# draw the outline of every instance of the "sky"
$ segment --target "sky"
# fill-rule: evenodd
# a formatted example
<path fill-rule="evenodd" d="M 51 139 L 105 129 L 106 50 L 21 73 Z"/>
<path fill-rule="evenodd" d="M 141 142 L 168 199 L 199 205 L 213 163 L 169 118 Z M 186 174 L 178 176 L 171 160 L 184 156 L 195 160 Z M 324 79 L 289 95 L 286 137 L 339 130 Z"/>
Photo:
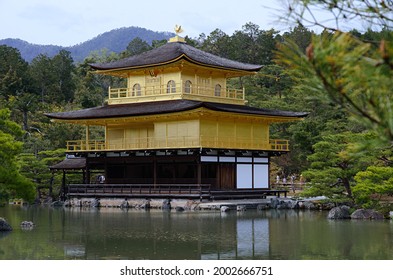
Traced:
<path fill-rule="evenodd" d="M 174 32 L 175 24 L 181 25 L 184 31 L 181 35 L 196 38 L 202 33 L 209 34 L 217 28 L 231 36 L 235 30 L 241 30 L 243 25 L 250 22 L 256 24 L 263 30 L 274 29 L 280 31 L 286 30 L 290 28 L 282 24 L 278 25 L 279 10 L 282 5 L 279 0 L 196 0 L 192 1 L 168 0 L 63 0 L 0 0 L 0 39 L 17 38 L 36 44 L 46 44 L 57 45 L 65 47 L 74 45 L 91 39 L 104 32 L 123 27 L 137 26 L 156 31 Z"/>

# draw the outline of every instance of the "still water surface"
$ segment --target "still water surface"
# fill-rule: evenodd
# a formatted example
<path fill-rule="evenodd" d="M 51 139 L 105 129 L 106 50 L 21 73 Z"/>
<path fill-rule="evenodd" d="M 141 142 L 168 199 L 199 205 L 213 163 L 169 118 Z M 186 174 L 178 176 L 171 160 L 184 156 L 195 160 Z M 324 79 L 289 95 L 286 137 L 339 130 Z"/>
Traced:
<path fill-rule="evenodd" d="M 0 259 L 14 260 L 63 259 L 194 259 L 283 259 L 290 260 L 313 259 L 393 259 L 393 221 L 332 221 L 326 219 L 327 212 L 309 211 L 277 210 L 260 211 L 250 210 L 240 213 L 235 212 L 225 213 L 205 211 L 199 212 L 164 212 L 160 210 L 140 211 L 103 208 L 99 209 L 81 209 L 77 208 L 57 209 L 45 207 L 23 207 L 10 205 L 5 207 L 0 207 L 0 217 L 4 217 L 15 229 L 9 233 L 0 233 Z M 37 226 L 31 231 L 22 230 L 19 226 L 20 222 L 26 220 L 33 221 Z"/>

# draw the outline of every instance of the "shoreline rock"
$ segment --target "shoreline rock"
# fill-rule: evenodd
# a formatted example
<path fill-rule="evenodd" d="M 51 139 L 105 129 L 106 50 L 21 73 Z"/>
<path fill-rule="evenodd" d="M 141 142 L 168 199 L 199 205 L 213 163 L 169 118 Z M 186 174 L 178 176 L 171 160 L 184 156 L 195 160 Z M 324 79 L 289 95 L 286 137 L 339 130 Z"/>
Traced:
<path fill-rule="evenodd" d="M 230 210 L 231 209 L 227 206 L 221 206 L 220 209 L 221 212 L 226 213 L 224 212 L 229 212 Z"/>
<path fill-rule="evenodd" d="M 171 210 L 172 206 L 171 205 L 171 200 L 169 199 L 165 199 L 162 203 L 161 209 L 164 210 Z"/>
<path fill-rule="evenodd" d="M 384 219 L 384 218 L 383 214 L 371 209 L 356 209 L 351 215 L 351 219 L 361 219 L 366 220 L 364 219 L 375 220 L 380 220 Z"/>
<path fill-rule="evenodd" d="M 351 217 L 350 212 L 350 208 L 351 207 L 343 205 L 345 206 L 340 206 L 332 208 L 329 212 L 327 218 L 330 219 L 350 219 Z"/>
<path fill-rule="evenodd" d="M 282 210 L 300 210 L 323 211 L 329 211 L 328 219 L 351 219 L 350 207 L 345 205 L 336 207 L 334 203 L 329 201 L 323 197 L 299 199 L 278 197 L 268 197 L 268 198 L 256 201 L 238 200 L 216 201 L 206 201 L 202 202 L 198 200 L 184 199 L 168 199 L 122 198 L 103 198 L 99 199 L 93 198 L 73 198 L 65 201 L 63 207 L 102 208 L 112 208 L 131 209 L 131 208 L 143 210 L 154 209 L 160 209 L 164 211 L 176 210 L 177 212 L 186 211 L 201 211 L 206 210 L 226 212 L 232 210 L 237 210 L 239 213 L 248 209 L 256 209 L 259 211 L 271 209 Z M 369 215 L 364 214 L 362 219 L 380 219 L 381 216 Z M 355 216 L 352 219 L 360 219 Z M 393 218 L 393 210 L 391 215 Z"/>
<path fill-rule="evenodd" d="M 13 230 L 11 226 L 4 218 L 0 217 L 0 232 L 8 232 Z"/>

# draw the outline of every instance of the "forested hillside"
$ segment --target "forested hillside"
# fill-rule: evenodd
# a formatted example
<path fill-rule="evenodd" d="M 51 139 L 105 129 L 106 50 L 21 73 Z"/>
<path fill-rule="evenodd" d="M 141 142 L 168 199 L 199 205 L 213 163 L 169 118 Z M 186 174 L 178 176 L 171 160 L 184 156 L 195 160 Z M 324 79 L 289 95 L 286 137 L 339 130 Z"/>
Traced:
<path fill-rule="evenodd" d="M 367 171 L 370 166 L 393 167 L 392 149 L 388 142 L 366 142 L 362 140 L 381 138 L 367 123 L 355 118 L 346 105 L 320 96 L 323 85 L 305 82 L 316 76 L 305 69 L 294 71 L 297 60 L 289 60 L 297 55 L 303 60 L 317 54 L 312 48 L 318 42 L 328 42 L 337 36 L 333 31 L 316 34 L 300 25 L 282 34 L 275 30 L 263 30 L 256 24 L 248 23 L 230 35 L 218 29 L 194 39 L 185 37 L 188 43 L 211 53 L 239 61 L 263 65 L 262 70 L 255 76 L 232 79 L 230 83 L 245 87 L 247 100 L 251 106 L 297 111 L 306 111 L 310 113 L 304 121 L 273 126 L 270 138 L 290 139 L 291 153 L 273 159 L 272 176 L 278 175 L 283 177 L 304 175 L 305 179 L 320 187 L 313 195 L 323 194 L 337 201 L 341 199 L 355 199 L 351 189 L 356 183 L 355 176 Z M 113 37 L 99 36 L 95 40 L 102 40 L 101 47 L 107 41 L 122 41 L 114 52 L 93 52 L 77 64 L 70 50 L 60 50 L 53 56 L 41 54 L 30 61 L 25 60 L 19 50 L 5 45 L 0 46 L 0 162 L 10 162 L 19 177 L 7 173 L 4 169 L 0 169 L 0 197 L 21 196 L 31 198 L 31 192 L 24 193 L 14 186 L 13 178 L 28 179 L 25 183 L 26 189 L 47 185 L 51 176 L 47 166 L 62 159 L 66 140 L 83 139 L 84 129 L 59 123 L 50 123 L 43 113 L 81 109 L 102 105 L 107 97 L 108 86 L 118 87 L 124 83 L 121 79 L 91 74 L 89 63 L 109 61 L 136 54 L 164 44 L 165 40 L 134 38 L 127 37 L 120 39 L 112 32 Z M 368 51 L 378 51 L 383 41 L 385 51 L 392 42 L 393 32 L 388 30 L 360 32 L 353 30 L 346 35 L 354 41 L 368 40 Z M 392 54 L 386 50 L 385 58 L 390 64 Z M 340 76 L 325 82 L 341 83 Z M 391 70 L 387 67 L 381 70 L 386 72 L 391 77 Z M 384 175 L 389 174 L 390 170 L 384 170 Z M 55 178 L 55 187 L 58 182 L 59 178 Z M 355 92 L 360 98 L 362 92 Z M 327 63 L 324 68 L 333 66 Z M 331 55 L 329 62 L 336 56 Z M 307 64 L 299 61 L 300 66 Z"/>
<path fill-rule="evenodd" d="M 105 50 L 109 52 L 114 52 L 118 53 L 124 50 L 130 41 L 136 38 L 140 38 L 150 44 L 155 40 L 163 40 L 173 36 L 173 34 L 164 32 L 157 32 L 138 27 L 125 27 L 106 32 L 95 37 L 85 42 L 72 46 L 39 45 L 30 43 L 19 39 L 13 39 L 9 38 L 0 40 L 0 45 L 6 45 L 15 48 L 19 50 L 23 59 L 30 62 L 40 54 L 43 54 L 52 57 L 58 53 L 62 49 L 69 51 L 72 57 L 75 62 L 81 62 L 92 52 Z"/>

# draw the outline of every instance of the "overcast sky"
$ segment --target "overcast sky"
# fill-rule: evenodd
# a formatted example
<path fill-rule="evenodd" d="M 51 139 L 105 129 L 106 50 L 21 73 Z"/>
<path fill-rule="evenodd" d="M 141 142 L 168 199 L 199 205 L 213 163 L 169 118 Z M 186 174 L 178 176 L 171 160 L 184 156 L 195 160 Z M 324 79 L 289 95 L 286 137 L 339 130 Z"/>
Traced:
<path fill-rule="evenodd" d="M 183 36 L 187 35 L 193 38 L 202 33 L 208 34 L 217 28 L 230 35 L 236 30 L 240 30 L 244 24 L 251 22 L 259 25 L 260 29 L 267 30 L 273 28 L 280 31 L 287 29 L 285 25 L 277 25 L 278 11 L 280 7 L 280 0 L 196 0 L 192 1 L 168 0 L 71 0 L 0 0 L 0 39 L 11 38 L 18 38 L 32 43 L 71 46 L 88 40 L 100 34 L 117 28 L 135 26 L 146 28 L 155 31 L 166 31 L 173 32 L 173 28 L 177 24 L 181 25 L 184 30 Z"/>

